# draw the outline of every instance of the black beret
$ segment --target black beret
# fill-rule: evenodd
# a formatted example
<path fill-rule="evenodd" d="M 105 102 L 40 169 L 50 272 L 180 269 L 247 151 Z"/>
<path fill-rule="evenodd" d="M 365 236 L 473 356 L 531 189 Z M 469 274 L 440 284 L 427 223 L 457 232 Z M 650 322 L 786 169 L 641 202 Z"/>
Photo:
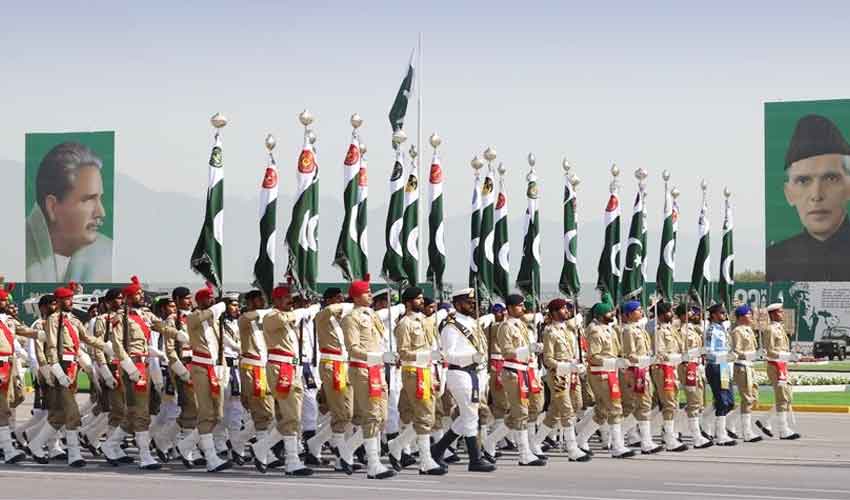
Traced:
<path fill-rule="evenodd" d="M 507 306 L 516 306 L 524 303 L 525 299 L 522 295 L 516 294 L 509 294 L 505 301 Z"/>
<path fill-rule="evenodd" d="M 838 127 L 831 120 L 819 115 L 811 114 L 801 118 L 797 123 L 788 148 L 785 159 L 785 169 L 797 161 L 816 156 L 830 154 L 850 155 L 850 147 Z"/>
<path fill-rule="evenodd" d="M 656 306 L 657 310 L 657 314 L 665 314 L 671 311 L 672 310 L 672 306 L 669 302 L 663 301 L 659 302 Z"/>
<path fill-rule="evenodd" d="M 110 301 L 114 300 L 120 296 L 121 296 L 122 292 L 123 291 L 119 288 L 110 288 L 106 293 L 104 297 L 105 301 Z"/>
<path fill-rule="evenodd" d="M 190 289 L 186 287 L 181 286 L 173 289 L 172 293 L 172 297 L 174 300 L 181 299 L 187 296 L 192 295 Z"/>
<path fill-rule="evenodd" d="M 714 303 L 716 304 L 711 305 L 708 310 L 710 314 L 716 313 L 718 312 L 722 312 L 725 310 L 723 304 L 719 303 Z"/>
<path fill-rule="evenodd" d="M 424 294 L 421 288 L 414 286 L 412 286 L 405 289 L 402 294 L 402 301 L 405 302 L 413 300 L 419 296 Z"/>
<path fill-rule="evenodd" d="M 342 290 L 340 288 L 336 287 L 328 287 L 323 293 L 323 299 L 327 300 L 328 299 L 333 298 L 341 294 L 342 294 Z"/>

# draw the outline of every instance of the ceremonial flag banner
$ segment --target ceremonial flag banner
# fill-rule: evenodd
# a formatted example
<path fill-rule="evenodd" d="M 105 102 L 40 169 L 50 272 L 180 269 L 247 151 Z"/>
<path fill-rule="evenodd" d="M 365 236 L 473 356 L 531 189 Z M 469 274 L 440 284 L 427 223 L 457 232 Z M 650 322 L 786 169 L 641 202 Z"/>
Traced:
<path fill-rule="evenodd" d="M 620 280 L 620 203 L 615 187 L 611 192 L 604 214 L 605 230 L 604 246 L 598 264 L 598 273 L 597 288 L 602 291 L 610 293 L 616 305 L 618 301 L 618 291 Z"/>
<path fill-rule="evenodd" d="M 689 291 L 692 298 L 702 304 L 706 296 L 710 279 L 710 272 L 709 268 L 710 264 L 710 229 L 708 217 L 708 208 L 705 191 L 704 190 L 702 206 L 700 211 L 698 233 L 700 237 L 694 263 Z"/>
<path fill-rule="evenodd" d="M 719 290 L 721 302 L 727 307 L 727 310 L 731 310 L 733 297 L 734 273 L 733 222 L 733 210 L 728 195 L 725 202 L 725 210 L 722 237 L 720 281 Z"/>
<path fill-rule="evenodd" d="M 495 257 L 493 284 L 493 295 L 498 296 L 505 300 L 510 292 L 510 251 L 508 225 L 508 207 L 506 191 L 504 185 L 504 175 L 502 174 L 500 180 L 500 188 L 495 206 L 496 216 L 493 243 L 493 253 Z"/>
<path fill-rule="evenodd" d="M 335 254 L 334 265 L 338 267 L 346 281 L 352 281 L 364 278 L 368 270 L 368 265 L 366 245 L 366 208 L 367 180 L 365 162 L 361 155 L 359 140 L 355 129 L 345 157 L 343 168 L 345 186 L 343 195 L 344 211 L 343 223 L 340 232 Z"/>
<path fill-rule="evenodd" d="M 523 253 L 516 285 L 526 296 L 532 298 L 536 304 L 540 298 L 540 246 L 537 178 L 533 169 L 529 174 L 526 194 L 527 198 L 527 209 L 525 214 L 523 246 Z"/>
<path fill-rule="evenodd" d="M 481 196 L 482 204 L 480 222 L 479 238 L 476 261 L 479 269 L 479 300 L 486 305 L 490 305 L 494 276 L 494 226 L 495 208 L 494 171 L 489 165 L 481 190 Z"/>
<path fill-rule="evenodd" d="M 190 260 L 190 267 L 221 291 L 222 281 L 223 213 L 223 184 L 224 174 L 223 169 L 221 139 L 217 131 L 209 162 L 209 173 L 208 188 L 206 198 L 204 222 L 198 239 Z"/>
<path fill-rule="evenodd" d="M 656 276 L 656 285 L 660 295 L 666 300 L 671 300 L 674 279 L 676 244 L 678 212 L 677 208 L 669 190 L 665 190 L 664 218 L 661 239 L 660 255 L 659 264 Z"/>
<path fill-rule="evenodd" d="M 269 158 L 269 163 L 265 170 L 260 191 L 259 223 L 260 237 L 259 253 L 254 266 L 254 281 L 253 285 L 259 288 L 270 298 L 274 283 L 274 272 L 276 245 L 276 202 L 278 194 L 278 173 L 276 164 L 270 151 Z"/>
<path fill-rule="evenodd" d="M 296 200 L 292 210 L 292 216 L 286 237 L 286 242 L 289 252 L 289 261 L 288 274 L 292 281 L 296 291 L 305 292 L 312 294 L 317 292 L 316 286 L 318 265 L 319 181 L 318 173 L 319 169 L 312 145 L 305 134 L 304 144 L 298 161 L 297 174 Z"/>
<path fill-rule="evenodd" d="M 385 228 L 385 240 L 386 248 L 382 264 L 382 276 L 389 281 L 400 284 L 406 277 L 402 263 L 403 251 L 401 239 L 404 209 L 404 189 L 405 183 L 403 161 L 403 154 L 400 147 L 396 151 L 395 161 L 389 181 L 389 202 Z"/>
<path fill-rule="evenodd" d="M 469 286 L 478 289 L 478 274 L 480 266 L 477 259 L 479 255 L 477 249 L 479 244 L 480 234 L 481 204 L 481 182 L 477 172 L 476 173 L 473 188 L 473 192 L 470 225 L 470 257 Z"/>
<path fill-rule="evenodd" d="M 622 284 L 622 290 L 623 300 L 631 300 L 638 299 L 642 296 L 643 288 L 643 267 L 644 247 L 646 235 L 644 220 L 643 197 L 640 190 L 636 195 L 630 227 L 629 236 L 627 243 Z"/>
<path fill-rule="evenodd" d="M 414 53 L 411 53 L 409 63 L 404 77 L 389 112 L 389 118 L 393 131 L 395 131 L 403 128 L 405 118 L 414 80 Z"/>
<path fill-rule="evenodd" d="M 418 263 L 419 259 L 418 246 L 419 229 L 418 224 L 418 209 L 419 191 L 416 162 L 412 159 L 408 176 L 404 187 L 403 204 L 404 202 L 402 232 L 402 264 L 408 285 L 416 285 L 418 280 Z"/>
<path fill-rule="evenodd" d="M 577 295 L 580 290 L 580 282 L 577 267 L 577 201 L 576 192 L 568 176 L 565 176 L 565 183 L 563 207 L 563 232 L 564 256 L 562 270 L 559 282 L 559 290 L 566 295 L 572 297 Z"/>
<path fill-rule="evenodd" d="M 430 195 L 429 228 L 429 243 L 428 247 L 429 261 L 427 272 L 427 278 L 435 287 L 435 297 L 441 300 L 444 285 L 443 278 L 446 265 L 444 225 L 443 184 L 444 179 L 439 157 L 435 148 L 432 160 L 429 177 Z"/>

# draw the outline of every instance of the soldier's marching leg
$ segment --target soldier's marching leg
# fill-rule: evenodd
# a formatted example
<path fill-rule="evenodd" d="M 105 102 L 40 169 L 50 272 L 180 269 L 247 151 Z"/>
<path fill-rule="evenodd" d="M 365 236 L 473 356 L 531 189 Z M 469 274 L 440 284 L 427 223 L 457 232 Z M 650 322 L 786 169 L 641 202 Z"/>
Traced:
<path fill-rule="evenodd" d="M 740 430 L 742 438 L 746 442 L 757 442 L 763 439 L 753 428 L 752 421 L 752 412 L 758 402 L 758 387 L 755 382 L 755 378 L 751 367 L 739 364 L 734 365 L 734 380 L 740 395 Z"/>
<path fill-rule="evenodd" d="M 135 432 L 134 437 L 139 450 L 139 468 L 146 470 L 157 470 L 162 466 L 153 456 L 150 449 L 151 439 L 149 428 L 151 419 L 148 405 L 150 400 L 151 387 L 150 383 L 145 383 L 143 386 L 135 385 L 132 390 L 132 401 L 128 401 L 128 419 L 132 421 L 132 427 Z"/>
<path fill-rule="evenodd" d="M 661 415 L 663 419 L 662 427 L 663 431 L 662 435 L 665 449 L 668 451 L 679 452 L 685 451 L 689 448 L 678 440 L 675 428 L 675 419 L 678 407 L 678 402 L 677 398 L 678 390 L 678 386 L 676 382 L 676 374 L 674 366 L 656 365 L 651 368 L 651 373 L 653 380 L 655 389 L 655 393 L 661 408 Z"/>
<path fill-rule="evenodd" d="M 10 428 L 10 418 L 12 414 L 12 410 L 10 409 L 8 400 L 11 389 L 10 385 L 7 380 L 4 384 L 0 384 L 0 413 L 0 449 L 2 449 L 4 456 L 4 463 L 9 464 L 17 463 L 25 458 L 25 453 L 15 448 L 12 443 L 12 438 Z"/>
<path fill-rule="evenodd" d="M 353 471 L 353 459 L 351 454 L 354 450 L 347 450 L 345 439 L 345 432 L 352 419 L 353 392 L 348 380 L 348 370 L 347 363 L 337 361 L 336 374 L 334 373 L 334 360 L 323 360 L 320 365 L 319 372 L 322 383 L 321 388 L 331 416 L 330 428 L 331 432 L 330 440 L 338 455 L 337 463 L 335 469 L 350 475 Z M 315 437 L 308 440 L 308 451 L 318 458 L 323 443 L 319 438 Z"/>
<path fill-rule="evenodd" d="M 785 440 L 795 440 L 801 438 L 800 434 L 792 429 L 789 420 L 789 413 L 791 409 L 792 391 L 792 387 L 786 377 L 781 377 L 779 369 L 772 363 L 767 363 L 767 374 L 770 382 L 773 387 L 775 401 L 774 405 L 778 427 L 779 438 Z"/>
<path fill-rule="evenodd" d="M 623 411 L 619 388 L 619 383 L 617 379 L 611 381 L 608 377 L 617 377 L 616 372 L 591 373 L 588 377 L 595 399 L 593 424 L 583 430 L 578 440 L 579 446 L 587 445 L 587 440 L 598 427 L 607 421 L 611 435 L 611 453 L 613 458 L 628 458 L 634 456 L 635 452 L 625 446 L 622 424 Z"/>
<path fill-rule="evenodd" d="M 195 391 L 190 374 L 186 381 L 178 376 L 174 378 L 180 412 L 177 422 L 179 427 L 177 449 L 179 456 L 185 467 L 190 468 L 196 464 L 197 457 L 195 453 L 199 440 L 199 435 L 197 430 L 198 422 L 198 409 Z M 183 362 L 190 365 L 191 358 L 184 358 Z M 197 465 L 201 465 L 202 461 L 197 461 Z"/>
<path fill-rule="evenodd" d="M 504 385 L 510 408 L 506 421 L 507 427 L 514 433 L 519 453 L 519 466 L 543 466 L 546 462 L 538 457 L 532 452 L 529 441 L 528 429 L 529 401 L 527 392 L 520 393 L 519 377 L 527 375 L 524 373 L 505 369 L 502 373 L 502 381 Z"/>
<path fill-rule="evenodd" d="M 347 451 L 353 452 L 359 445 L 361 440 L 366 452 L 367 464 L 367 479 L 384 479 L 393 477 L 396 473 L 382 465 L 380 461 L 380 450 L 379 435 L 384 423 L 383 420 L 386 413 L 386 402 L 387 392 L 385 384 L 380 396 L 371 397 L 368 372 L 367 368 L 352 367 L 349 371 L 353 392 L 353 423 L 359 428 L 346 444 Z"/>
<path fill-rule="evenodd" d="M 190 372 L 197 405 L 198 424 L 196 438 L 192 438 L 197 444 L 204 456 L 207 472 L 218 472 L 230 468 L 233 463 L 221 459 L 216 452 L 212 432 L 221 420 L 223 415 L 223 396 L 220 392 L 224 390 L 220 385 L 214 388 L 211 383 L 207 368 L 193 362 Z"/>

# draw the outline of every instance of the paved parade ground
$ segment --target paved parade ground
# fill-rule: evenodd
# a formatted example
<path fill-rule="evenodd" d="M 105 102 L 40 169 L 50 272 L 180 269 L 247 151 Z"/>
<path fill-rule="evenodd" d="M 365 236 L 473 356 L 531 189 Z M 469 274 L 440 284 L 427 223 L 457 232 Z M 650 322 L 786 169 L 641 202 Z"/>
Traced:
<path fill-rule="evenodd" d="M 413 466 L 393 479 L 382 481 L 367 480 L 362 472 L 349 477 L 322 469 L 313 477 L 300 479 L 286 478 L 280 470 L 263 475 L 248 466 L 213 475 L 198 469 L 188 471 L 174 461 L 156 472 L 140 473 L 132 465 L 116 469 L 95 458 L 81 471 L 70 470 L 63 464 L 39 465 L 28 462 L 11 466 L 0 466 L 0 477 L 3 481 L 0 498 L 30 499 L 53 498 L 76 499 L 167 499 L 190 498 L 220 499 L 267 498 L 337 498 L 360 499 L 388 498 L 407 499 L 421 498 L 440 499 L 484 498 L 657 500 L 686 498 L 707 499 L 846 500 L 850 493 L 850 416 L 831 414 L 797 414 L 797 428 L 804 438 L 797 441 L 768 440 L 755 444 L 740 444 L 735 447 L 662 454 L 625 460 L 610 459 L 601 450 L 589 464 L 569 463 L 564 456 L 552 455 L 548 466 L 540 468 L 518 467 L 513 456 L 500 459 L 498 473 L 476 474 L 466 472 L 464 464 L 452 466 L 448 475 L 441 477 L 419 476 Z"/>

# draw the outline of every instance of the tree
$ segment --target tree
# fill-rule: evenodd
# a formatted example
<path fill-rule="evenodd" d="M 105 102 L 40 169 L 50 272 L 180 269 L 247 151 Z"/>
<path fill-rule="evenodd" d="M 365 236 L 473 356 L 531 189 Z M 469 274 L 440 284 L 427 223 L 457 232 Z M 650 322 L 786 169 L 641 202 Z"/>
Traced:
<path fill-rule="evenodd" d="M 746 282 L 750 283 L 755 282 L 762 282 L 766 281 L 766 275 L 764 271 L 758 270 L 750 270 L 748 269 L 741 272 L 736 272 L 734 276 L 735 282 Z"/>

